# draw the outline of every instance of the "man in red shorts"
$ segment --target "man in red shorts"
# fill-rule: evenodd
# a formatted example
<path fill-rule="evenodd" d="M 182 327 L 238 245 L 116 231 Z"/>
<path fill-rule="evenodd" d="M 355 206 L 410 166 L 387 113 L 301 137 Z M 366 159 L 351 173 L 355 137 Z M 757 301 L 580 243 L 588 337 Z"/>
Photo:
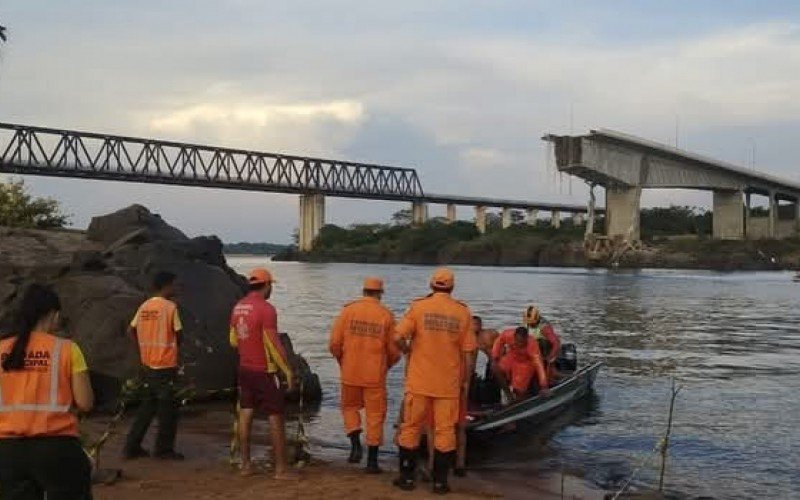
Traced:
<path fill-rule="evenodd" d="M 279 371 L 283 374 L 291 391 L 293 383 L 293 376 L 286 353 L 278 337 L 277 312 L 267 299 L 271 296 L 273 278 L 267 269 L 259 268 L 251 272 L 249 278 L 249 293 L 234 306 L 231 319 L 230 344 L 237 349 L 239 360 L 238 378 L 240 403 L 239 432 L 242 461 L 241 472 L 244 476 L 253 475 L 250 453 L 250 435 L 255 411 L 268 415 L 276 479 L 283 479 L 291 477 L 288 472 L 284 423 L 284 396 L 277 376 Z"/>

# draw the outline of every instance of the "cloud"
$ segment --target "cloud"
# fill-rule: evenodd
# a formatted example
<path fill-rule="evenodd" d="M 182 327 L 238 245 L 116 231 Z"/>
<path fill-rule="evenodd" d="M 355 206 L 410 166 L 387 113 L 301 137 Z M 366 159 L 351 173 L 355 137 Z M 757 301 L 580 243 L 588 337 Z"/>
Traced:
<path fill-rule="evenodd" d="M 800 111 L 800 26 L 783 23 L 765 23 L 683 38 L 634 45 L 606 45 L 594 40 L 575 45 L 570 42 L 500 37 L 488 40 L 465 40 L 444 42 L 444 51 L 487 76 L 482 85 L 503 84 L 523 85 L 528 96 L 551 97 L 573 103 L 582 125 L 588 121 L 595 122 L 591 126 L 618 123 L 633 129 L 653 129 L 653 122 L 674 122 L 675 115 L 681 115 L 697 127 L 727 124 L 731 119 L 741 123 L 757 124 L 794 118 Z"/>
<path fill-rule="evenodd" d="M 587 199 L 582 182 L 561 180 L 547 165 L 541 135 L 608 127 L 668 143 L 674 142 L 676 115 L 680 120 L 681 146 L 740 164 L 757 142 L 759 168 L 793 176 L 800 147 L 800 27 L 773 19 L 797 19 L 772 5 L 675 8 L 667 3 L 639 3 L 626 7 L 625 16 L 595 2 L 575 2 L 572 9 L 553 9 L 551 3 L 518 0 L 472 4 L 415 0 L 387 7 L 349 0 L 274 4 L 244 0 L 224 3 L 199 0 L 143 1 L 132 7 L 93 0 L 79 6 L 41 5 L 12 0 L 2 15 L 15 32 L 0 61 L 0 105 L 4 120 L 270 151 L 418 168 L 425 191 L 581 203 Z M 103 183 L 103 207 L 139 199 L 158 203 L 159 209 L 178 224 L 239 239 L 284 239 L 296 223 L 295 197 L 260 196 L 147 187 Z M 100 210 L 93 203 L 97 184 L 39 179 L 31 185 L 62 198 L 79 221 Z M 397 206 L 338 201 L 331 203 L 330 218 L 339 222 L 384 218 Z M 232 220 L 256 207 L 273 218 L 260 227 L 219 225 L 215 216 L 183 210 L 195 198 L 212 213 Z"/>
<path fill-rule="evenodd" d="M 364 119 L 364 109 L 361 103 L 349 101 L 333 101 L 331 102 L 306 104 L 300 103 L 280 105 L 228 104 L 224 105 L 205 103 L 195 105 L 152 118 L 149 124 L 150 129 L 156 132 L 162 132 L 183 134 L 199 124 L 218 123 L 222 126 L 254 126 L 258 127 L 279 126 L 294 123 L 308 124 L 320 120 L 334 120 L 347 125 L 357 124 Z"/>
<path fill-rule="evenodd" d="M 144 120 L 150 135 L 195 140 L 199 138 L 221 145 L 262 150 L 266 149 L 303 154 L 329 155 L 339 151 L 350 139 L 367 117 L 362 103 L 348 100 L 335 100 L 323 102 L 297 102 L 282 104 L 264 104 L 253 101 L 217 102 L 205 102 L 201 101 L 171 110 L 145 113 Z"/>

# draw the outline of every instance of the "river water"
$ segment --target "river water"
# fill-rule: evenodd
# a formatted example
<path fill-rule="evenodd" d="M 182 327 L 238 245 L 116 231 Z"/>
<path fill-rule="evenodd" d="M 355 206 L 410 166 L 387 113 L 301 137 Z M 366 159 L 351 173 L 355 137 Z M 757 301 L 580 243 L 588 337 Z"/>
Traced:
<path fill-rule="evenodd" d="M 800 498 L 800 286 L 789 273 L 728 273 L 660 270 L 616 271 L 575 269 L 456 267 L 456 295 L 484 318 L 485 327 L 500 329 L 518 323 L 523 306 L 535 302 L 564 338 L 577 344 L 581 363 L 596 360 L 605 362 L 593 395 L 568 413 L 545 425 L 538 434 L 504 438 L 470 456 L 471 465 L 482 478 L 506 483 L 545 471 L 579 471 L 592 487 L 611 491 L 638 469 L 633 486 L 644 489 L 657 485 L 659 461 L 651 453 L 666 426 L 672 376 L 683 387 L 676 401 L 674 426 L 665 483 L 667 490 L 679 496 L 726 498 Z M 339 455 L 346 444 L 338 411 L 338 369 L 326 349 L 331 322 L 342 305 L 360 294 L 360 283 L 365 275 L 381 275 L 387 282 L 386 304 L 399 316 L 412 298 L 425 294 L 430 267 L 397 265 L 270 263 L 258 258 L 232 257 L 228 263 L 243 274 L 254 265 L 268 265 L 278 279 L 272 301 L 278 307 L 280 330 L 289 332 L 298 351 L 305 355 L 322 380 L 325 401 L 312 418 L 310 433 L 319 452 Z M 389 374 L 390 421 L 402 396 L 402 367 L 395 367 Z"/>

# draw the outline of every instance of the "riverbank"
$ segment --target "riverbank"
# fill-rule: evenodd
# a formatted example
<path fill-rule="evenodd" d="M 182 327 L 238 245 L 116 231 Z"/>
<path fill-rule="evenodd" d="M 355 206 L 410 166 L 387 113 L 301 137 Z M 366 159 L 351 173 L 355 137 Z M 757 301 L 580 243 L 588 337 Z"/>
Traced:
<path fill-rule="evenodd" d="M 256 441 L 254 456 L 262 466 L 256 476 L 244 478 L 228 463 L 230 413 L 218 405 L 208 405 L 185 416 L 180 424 L 179 448 L 188 458 L 182 462 L 165 462 L 153 459 L 126 461 L 120 459 L 122 441 L 129 422 L 124 422 L 101 452 L 99 465 L 103 469 L 118 469 L 122 471 L 122 478 L 113 484 L 94 486 L 94 498 L 113 500 L 137 500 L 145 496 L 151 500 L 166 499 L 172 500 L 225 498 L 234 499 L 261 498 L 269 491 L 269 499 L 314 499 L 344 497 L 382 499 L 439 498 L 430 492 L 428 483 L 421 483 L 412 495 L 398 490 L 390 484 L 396 473 L 396 455 L 386 455 L 381 458 L 385 473 L 377 476 L 365 474 L 361 469 L 364 465 L 348 466 L 344 461 L 344 451 L 331 458 L 332 450 L 311 449 L 316 456 L 309 465 L 297 470 L 297 479 L 288 481 L 273 480 L 264 460 L 268 450 L 263 442 L 266 431 L 264 422 L 256 422 Z M 448 499 L 529 498 L 534 493 L 538 499 L 561 498 L 561 476 L 549 475 L 528 478 L 524 485 L 507 486 L 473 474 L 466 478 L 452 478 L 451 485 L 453 492 Z M 569 474 L 564 476 L 564 489 L 568 498 L 601 499 L 604 492 L 587 487 L 579 477 Z M 83 430 L 91 436 L 102 434 L 108 417 L 96 417 L 84 423 Z M 289 436 L 293 435 L 294 426 L 289 424 Z M 152 433 L 144 442 L 152 442 Z"/>
<path fill-rule="evenodd" d="M 299 252 L 294 247 L 273 256 L 276 261 L 333 262 L 436 265 L 441 264 L 491 266 L 572 267 L 605 267 L 609 262 L 593 261 L 586 257 L 583 244 L 583 228 L 567 224 L 558 230 L 543 224 L 536 227 L 517 225 L 504 229 L 497 228 L 480 235 L 471 223 L 461 222 L 450 225 L 434 221 L 420 227 L 375 225 L 357 226 L 347 229 L 331 226 L 324 227 L 311 252 Z M 624 268 L 669 268 L 729 271 L 740 270 L 787 270 L 800 268 L 800 239 L 737 241 L 724 241 L 690 235 L 653 237 L 645 240 L 639 250 L 625 252 L 614 266 Z"/>

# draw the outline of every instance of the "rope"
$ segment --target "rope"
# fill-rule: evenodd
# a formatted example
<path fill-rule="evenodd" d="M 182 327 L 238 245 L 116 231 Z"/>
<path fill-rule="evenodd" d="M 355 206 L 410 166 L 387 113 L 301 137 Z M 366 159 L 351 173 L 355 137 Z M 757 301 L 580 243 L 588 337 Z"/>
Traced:
<path fill-rule="evenodd" d="M 630 476 L 612 498 L 612 500 L 617 500 L 621 494 L 625 492 L 638 474 L 645 466 L 649 466 L 650 462 L 654 459 L 661 450 L 663 446 L 663 440 L 660 440 L 650 453 L 634 470 Z"/>

